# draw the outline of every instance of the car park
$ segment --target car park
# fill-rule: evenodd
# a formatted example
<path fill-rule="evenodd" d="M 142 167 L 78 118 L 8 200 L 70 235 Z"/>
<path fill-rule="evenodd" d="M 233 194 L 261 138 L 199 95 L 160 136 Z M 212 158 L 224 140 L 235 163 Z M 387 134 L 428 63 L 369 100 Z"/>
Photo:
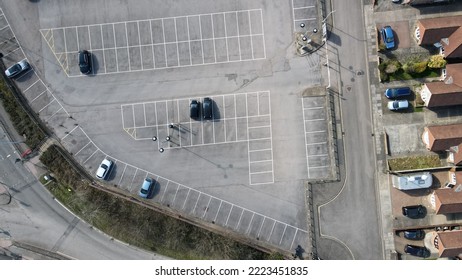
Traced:
<path fill-rule="evenodd" d="M 424 217 L 426 213 L 426 209 L 424 206 L 420 205 L 414 205 L 412 206 L 406 206 L 402 207 L 402 213 L 403 215 L 412 219 L 417 219 L 422 218 Z"/>
<path fill-rule="evenodd" d="M 11 66 L 5 70 L 5 74 L 8 78 L 12 78 L 15 77 L 21 73 L 22 73 L 30 68 L 30 66 L 27 60 L 22 60 L 17 63 Z"/>
<path fill-rule="evenodd" d="M 209 98 L 209 97 L 205 97 L 203 101 L 203 109 L 202 107 L 203 118 L 204 120 L 211 119 L 213 118 L 212 107 L 213 106 L 212 99 Z"/>
<path fill-rule="evenodd" d="M 83 74 L 90 74 L 92 70 L 91 55 L 87 50 L 81 50 L 83 51 L 79 51 L 78 55 L 80 72 Z"/>
<path fill-rule="evenodd" d="M 385 47 L 387 50 L 392 49 L 395 47 L 395 44 L 393 32 L 392 28 L 390 26 L 386 26 L 381 29 L 382 40 L 385 45 Z"/>
<path fill-rule="evenodd" d="M 153 183 L 153 179 L 149 178 L 145 178 L 145 179 L 142 184 L 139 191 L 139 196 L 143 198 L 149 198 L 150 194 L 151 195 Z"/>
<path fill-rule="evenodd" d="M 194 119 L 198 119 L 200 114 L 200 103 L 196 100 L 192 100 L 190 103 L 190 118 Z"/>
<path fill-rule="evenodd" d="M 408 244 L 408 245 L 405 246 L 404 251 L 406 253 L 410 255 L 417 256 L 415 257 L 427 258 L 430 256 L 430 252 L 426 247 L 422 247 Z"/>
<path fill-rule="evenodd" d="M 403 237 L 409 240 L 420 240 L 424 239 L 425 235 L 425 233 L 424 231 L 420 229 L 415 229 L 417 230 L 405 230 L 403 233 Z"/>
<path fill-rule="evenodd" d="M 397 88 L 387 88 L 385 92 L 385 97 L 392 99 L 404 97 L 409 96 L 411 93 L 411 89 L 408 87 L 401 87 Z"/>
<path fill-rule="evenodd" d="M 389 101 L 387 106 L 389 110 L 395 111 L 407 109 L 409 108 L 409 104 L 408 100 L 395 100 L 393 101 Z"/>
<path fill-rule="evenodd" d="M 113 163 L 109 160 L 108 159 L 104 159 L 97 170 L 96 175 L 97 178 L 104 180 L 106 180 L 106 179 L 111 168 Z"/>

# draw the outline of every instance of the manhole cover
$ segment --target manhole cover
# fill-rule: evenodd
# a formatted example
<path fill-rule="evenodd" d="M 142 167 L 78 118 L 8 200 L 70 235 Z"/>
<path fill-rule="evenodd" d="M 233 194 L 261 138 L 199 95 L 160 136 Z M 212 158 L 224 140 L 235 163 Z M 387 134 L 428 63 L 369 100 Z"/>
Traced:
<path fill-rule="evenodd" d="M 352 89 L 352 87 L 350 86 L 346 86 L 346 90 L 349 91 L 353 90 Z"/>

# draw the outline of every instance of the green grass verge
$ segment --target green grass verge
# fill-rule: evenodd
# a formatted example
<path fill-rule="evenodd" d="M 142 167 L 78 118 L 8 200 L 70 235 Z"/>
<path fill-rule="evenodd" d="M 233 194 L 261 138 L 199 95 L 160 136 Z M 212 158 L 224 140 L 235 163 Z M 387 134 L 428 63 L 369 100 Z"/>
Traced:
<path fill-rule="evenodd" d="M 48 183 L 47 187 L 54 196 L 79 216 L 91 224 L 110 235 L 127 243 L 177 259 L 280 259 L 284 257 L 278 253 L 268 254 L 233 240 L 173 218 L 91 187 L 88 182 L 83 180 L 67 161 L 56 151 L 57 147 L 52 146 L 39 158 L 55 176 L 56 180 Z"/>
<path fill-rule="evenodd" d="M 440 70 L 438 69 L 427 68 L 424 72 L 420 73 L 415 73 L 409 74 L 411 73 L 406 73 L 403 69 L 399 69 L 399 70 L 392 74 L 389 74 L 389 81 L 409 80 L 421 78 L 425 78 L 438 77 L 440 76 Z"/>
<path fill-rule="evenodd" d="M 12 122 L 17 132 L 21 135 L 25 135 L 26 137 L 25 143 L 33 150 L 46 138 L 46 136 L 37 124 L 33 122 L 29 116 L 15 98 L 13 94 L 3 78 L 0 78 L 0 99 L 6 111 L 9 115 Z"/>
<path fill-rule="evenodd" d="M 414 107 L 414 112 L 423 112 L 423 107 Z"/>
<path fill-rule="evenodd" d="M 429 155 L 427 156 L 419 156 L 399 158 L 389 159 L 388 161 L 389 167 L 391 171 L 409 170 L 429 168 L 441 167 L 441 161 L 437 155 Z"/>

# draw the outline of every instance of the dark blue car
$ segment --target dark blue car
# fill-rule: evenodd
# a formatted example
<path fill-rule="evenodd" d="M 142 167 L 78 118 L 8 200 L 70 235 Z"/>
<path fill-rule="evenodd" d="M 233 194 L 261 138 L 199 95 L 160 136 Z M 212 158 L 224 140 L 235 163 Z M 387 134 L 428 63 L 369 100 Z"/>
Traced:
<path fill-rule="evenodd" d="M 411 95 L 411 89 L 408 87 L 402 87 L 398 88 L 390 88 L 386 89 L 385 94 L 386 97 L 390 99 L 394 99 Z"/>
<path fill-rule="evenodd" d="M 427 248 L 418 246 L 410 245 L 406 245 L 404 249 L 404 252 L 411 255 L 418 257 L 424 258 L 428 258 L 429 257 L 431 253 L 430 252 Z"/>
<path fill-rule="evenodd" d="M 422 230 L 418 229 L 416 230 L 405 230 L 403 235 L 404 237 L 405 238 L 409 240 L 420 240 L 424 239 L 425 235 L 425 232 Z"/>
<path fill-rule="evenodd" d="M 395 48 L 395 44 L 393 32 L 392 28 L 390 26 L 386 26 L 381 29 L 382 40 L 385 45 L 385 47 L 387 50 Z"/>

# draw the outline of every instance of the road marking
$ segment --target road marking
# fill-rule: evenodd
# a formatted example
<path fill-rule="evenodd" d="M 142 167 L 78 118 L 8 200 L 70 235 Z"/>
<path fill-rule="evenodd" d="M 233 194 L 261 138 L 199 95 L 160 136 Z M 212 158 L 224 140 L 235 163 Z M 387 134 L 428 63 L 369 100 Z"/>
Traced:
<path fill-rule="evenodd" d="M 37 96 L 32 100 L 29 102 L 32 103 L 44 93 L 48 91 L 45 89 L 44 91 Z"/>
<path fill-rule="evenodd" d="M 23 89 L 23 93 L 25 93 L 27 91 L 37 83 L 41 80 L 36 80 L 36 81 L 24 90 Z"/>
<path fill-rule="evenodd" d="M 117 42 L 115 32 L 115 24 L 112 24 L 113 34 L 114 38 L 115 54 L 116 62 L 116 66 L 117 72 L 119 72 L 118 55 L 117 46 Z"/>
<path fill-rule="evenodd" d="M 137 21 L 138 36 L 139 42 L 138 41 L 140 53 L 140 58 L 141 70 L 144 70 L 143 55 L 141 47 L 141 37 L 139 25 L 140 21 Z"/>
<path fill-rule="evenodd" d="M 167 192 L 169 185 L 170 181 L 167 181 L 167 186 L 166 184 L 165 189 L 161 198 L 161 202 L 165 201 L 164 200 L 165 193 Z"/>
<path fill-rule="evenodd" d="M 86 145 L 81 148 L 78 152 L 73 155 L 75 156 L 79 154 L 79 153 L 91 143 L 93 142 L 89 141 Z"/>

